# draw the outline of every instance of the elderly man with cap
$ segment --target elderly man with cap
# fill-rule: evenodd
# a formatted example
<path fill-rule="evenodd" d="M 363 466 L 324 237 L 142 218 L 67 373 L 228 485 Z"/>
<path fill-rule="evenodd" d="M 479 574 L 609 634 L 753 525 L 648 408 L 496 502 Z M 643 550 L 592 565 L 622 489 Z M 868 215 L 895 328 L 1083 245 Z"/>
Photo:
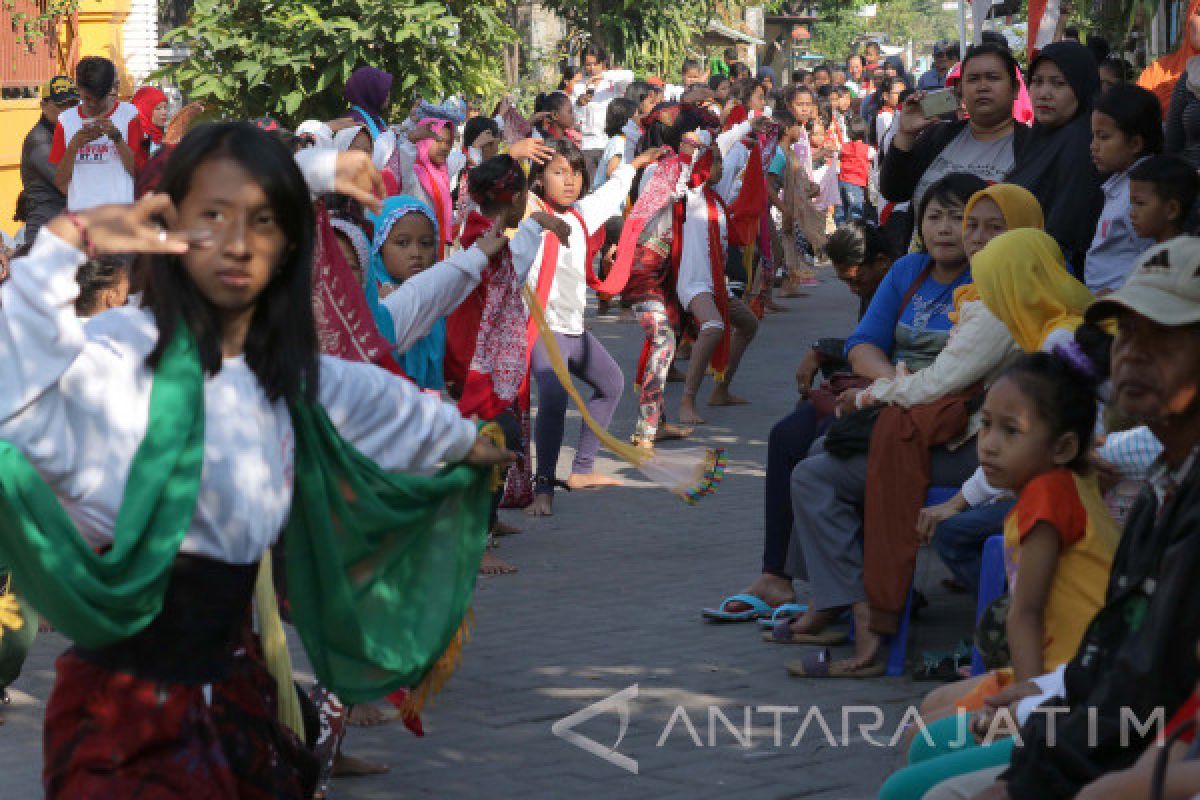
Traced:
<path fill-rule="evenodd" d="M 1089 306 L 1084 319 L 1094 323 L 1114 321 L 1117 330 L 1111 353 L 1110 401 L 1128 420 L 1148 426 L 1164 447 L 1145 488 L 1128 516 L 1111 570 L 1105 603 L 1090 625 L 1074 658 L 1066 666 L 1059 688 L 1024 723 L 1009 764 L 952 779 L 925 793 L 925 800 L 960 798 L 1027 800 L 1076 796 L 1091 783 L 1087 797 L 1149 798 L 1159 726 L 1129 726 L 1130 717 L 1142 724 L 1160 713 L 1167 721 L 1182 710 L 1200 678 L 1195 651 L 1200 634 L 1200 429 L 1200 238 L 1180 237 L 1145 251 L 1124 287 Z M 988 704 L 1010 703 L 1014 711 L 1023 696 L 1035 697 L 1039 688 L 1016 683 Z M 986 727 L 987 719 L 975 719 L 976 733 Z"/>
<path fill-rule="evenodd" d="M 52 78 L 41 87 L 41 116 L 25 138 L 22 148 L 20 170 L 23 187 L 19 206 L 24 212 L 25 230 L 23 252 L 30 248 L 39 229 L 66 208 L 66 196 L 56 187 L 54 179 L 56 168 L 48 159 L 59 114 L 77 105 L 79 101 L 78 92 L 69 77 L 60 75 Z"/>

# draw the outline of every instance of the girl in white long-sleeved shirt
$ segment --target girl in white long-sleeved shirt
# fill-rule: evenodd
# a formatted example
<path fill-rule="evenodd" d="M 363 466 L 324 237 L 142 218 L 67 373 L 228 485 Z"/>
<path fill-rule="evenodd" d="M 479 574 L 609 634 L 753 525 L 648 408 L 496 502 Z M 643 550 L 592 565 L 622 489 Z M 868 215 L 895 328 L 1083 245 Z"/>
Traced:
<path fill-rule="evenodd" d="M 318 355 L 309 296 L 313 216 L 303 181 L 286 151 L 267 135 L 246 124 L 232 123 L 194 130 L 174 154 L 160 195 L 151 195 L 132 207 L 106 206 L 51 221 L 0 293 L 0 437 L 24 455 L 56 496 L 79 533 L 98 551 L 110 547 L 131 467 L 148 431 L 156 367 L 179 324 L 190 328 L 204 372 L 203 464 L 195 510 L 183 536 L 176 564 L 187 562 L 191 594 L 179 598 L 173 578 L 162 614 L 200 603 L 206 614 L 183 615 L 99 650 L 70 649 L 57 663 L 59 678 L 47 708 L 46 788 L 48 797 L 123 796 L 147 773 L 176 794 L 221 793 L 247 780 L 277 798 L 309 796 L 277 733 L 238 731 L 255 753 L 237 775 L 223 753 L 230 724 L 223 696 L 241 620 L 248 610 L 256 565 L 279 534 L 291 510 L 294 440 L 288 402 L 308 396 L 321 404 L 341 436 L 387 471 L 430 471 L 443 462 L 502 463 L 510 458 L 476 436 L 475 426 L 449 406 L 375 367 Z M 84 323 L 75 316 L 75 273 L 86 253 L 158 253 L 142 305 L 110 310 Z M 327 186 L 373 206 L 378 177 L 365 161 L 338 163 Z M 155 686 L 159 705 L 182 713 L 142 720 L 137 698 Z M 96 748 L 111 748 L 117 765 L 98 774 L 85 759 Z M 261 696 L 262 707 L 248 709 L 272 725 L 271 697 Z M 115 723 L 96 716 L 96 709 L 119 709 Z M 188 760 L 188 771 L 165 767 L 173 760 Z M 217 619 L 228 620 L 227 630 L 212 632 Z M 162 737 L 139 746 L 135 736 Z"/>
<path fill-rule="evenodd" d="M 547 141 L 556 154 L 545 165 L 536 165 L 529 174 L 533 202 L 565 222 L 570 232 L 567 242 L 559 244 L 556 237 L 544 237 L 527 284 L 543 301 L 547 323 L 571 372 L 586 381 L 595 391 L 587 407 L 597 423 L 606 427 L 612 419 L 625 381 L 619 366 L 597 338 L 585 329 L 584 322 L 591 259 L 597 250 L 591 245 L 609 218 L 619 213 L 637 170 L 656 161 L 660 151 L 654 148 L 637 157 L 632 163 L 620 166 L 600 189 L 581 199 L 589 175 L 582 152 L 566 139 Z M 552 368 L 544 344 L 539 340 L 531 354 L 531 370 L 538 387 L 539 406 L 534 431 L 537 459 L 534 501 L 527 512 L 536 516 L 551 514 L 555 473 L 565 422 L 567 395 Z M 593 474 L 594 461 L 600 442 L 585 425 L 567 484 L 571 488 L 592 488 L 620 484 L 615 478 Z"/>

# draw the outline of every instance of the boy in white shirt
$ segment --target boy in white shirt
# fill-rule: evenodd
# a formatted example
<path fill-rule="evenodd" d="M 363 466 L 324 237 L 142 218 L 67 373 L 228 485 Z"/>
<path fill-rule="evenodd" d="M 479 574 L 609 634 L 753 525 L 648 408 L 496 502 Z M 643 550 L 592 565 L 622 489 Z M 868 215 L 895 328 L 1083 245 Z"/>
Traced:
<path fill-rule="evenodd" d="M 67 210 L 78 211 L 106 204 L 128 204 L 133 202 L 136 158 L 128 142 L 140 142 L 143 135 L 138 111 L 132 104 L 118 101 L 115 94 L 116 72 L 113 62 L 100 56 L 88 56 L 80 60 L 76 68 L 76 83 L 80 99 L 79 105 L 59 114 L 48 160 L 56 166 L 55 184 L 67 197 Z"/>

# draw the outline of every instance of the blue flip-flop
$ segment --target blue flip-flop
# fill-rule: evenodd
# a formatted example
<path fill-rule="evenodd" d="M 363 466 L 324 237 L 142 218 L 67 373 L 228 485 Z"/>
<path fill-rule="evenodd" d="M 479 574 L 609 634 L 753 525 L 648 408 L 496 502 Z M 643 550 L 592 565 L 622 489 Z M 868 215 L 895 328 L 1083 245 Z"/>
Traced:
<path fill-rule="evenodd" d="M 759 625 L 767 629 L 773 629 L 776 623 L 782 619 L 789 619 L 804 613 L 808 611 L 808 605 L 799 603 L 785 603 L 775 608 L 773 612 L 769 618 L 763 618 L 759 620 Z"/>
<path fill-rule="evenodd" d="M 736 594 L 723 600 L 719 608 L 713 609 L 702 609 L 702 617 L 712 622 L 727 623 L 747 622 L 771 616 L 774 609 L 762 599 L 749 594 Z M 735 602 L 740 602 L 750 606 L 751 608 L 736 612 L 728 611 L 726 606 Z"/>

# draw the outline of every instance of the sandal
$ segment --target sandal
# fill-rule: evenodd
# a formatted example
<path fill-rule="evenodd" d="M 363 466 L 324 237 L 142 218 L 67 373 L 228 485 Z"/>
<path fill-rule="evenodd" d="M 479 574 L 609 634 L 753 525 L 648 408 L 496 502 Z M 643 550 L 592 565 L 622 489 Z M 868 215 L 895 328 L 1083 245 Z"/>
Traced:
<path fill-rule="evenodd" d="M 786 665 L 787 672 L 794 677 L 821 678 L 865 679 L 881 677 L 886 674 L 886 664 L 874 659 L 868 664 L 855 668 L 836 666 L 828 647 L 806 655 L 798 661 L 790 662 Z"/>
<path fill-rule="evenodd" d="M 759 625 L 770 630 L 781 619 L 790 619 L 803 613 L 808 610 L 808 604 L 790 603 L 783 603 L 775 608 L 770 618 L 759 619 Z"/>
<path fill-rule="evenodd" d="M 745 622 L 770 616 L 774 609 L 762 599 L 750 594 L 736 594 L 723 600 L 719 607 L 715 609 L 702 609 L 702 617 L 712 622 L 725 623 Z M 727 606 L 736 601 L 751 607 L 742 611 L 728 611 Z"/>

